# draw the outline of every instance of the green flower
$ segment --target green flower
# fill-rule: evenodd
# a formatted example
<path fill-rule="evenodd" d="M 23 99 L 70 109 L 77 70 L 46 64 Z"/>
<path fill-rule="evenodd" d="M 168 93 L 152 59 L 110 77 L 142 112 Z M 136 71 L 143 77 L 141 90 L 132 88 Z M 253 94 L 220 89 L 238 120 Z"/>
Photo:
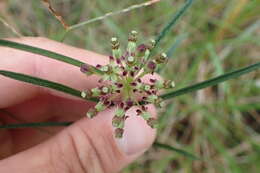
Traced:
<path fill-rule="evenodd" d="M 125 122 L 128 116 L 127 115 L 128 110 L 133 106 L 139 107 L 136 114 L 146 120 L 148 125 L 153 128 L 157 127 L 157 121 L 147 112 L 147 108 L 141 104 L 154 104 L 159 107 L 162 107 L 162 101 L 158 96 L 159 90 L 175 87 L 174 81 L 164 80 L 160 80 L 150 79 L 148 83 L 141 80 L 142 77 L 148 74 L 153 74 L 156 70 L 157 66 L 168 61 L 168 56 L 164 53 L 154 57 L 150 57 L 152 49 L 154 48 L 155 42 L 154 40 L 150 40 L 150 42 L 146 44 L 137 45 L 137 37 L 138 33 L 136 31 L 132 31 L 129 35 L 126 52 L 122 52 L 120 48 L 120 43 L 116 37 L 111 38 L 112 55 L 109 58 L 109 64 L 105 65 L 98 65 L 94 68 L 86 64 L 81 66 L 81 71 L 87 75 L 95 74 L 100 76 L 100 86 L 87 91 L 82 92 L 81 95 L 83 98 L 90 97 L 95 97 L 99 99 L 99 101 L 94 108 L 90 109 L 87 114 L 88 118 L 92 118 L 105 109 L 115 105 L 117 108 L 112 123 L 115 128 L 115 136 L 119 138 L 123 136 Z M 137 100 L 135 92 L 141 94 L 141 99 Z M 105 80 L 106 84 L 102 85 Z M 120 98 L 120 101 L 117 99 Z"/>

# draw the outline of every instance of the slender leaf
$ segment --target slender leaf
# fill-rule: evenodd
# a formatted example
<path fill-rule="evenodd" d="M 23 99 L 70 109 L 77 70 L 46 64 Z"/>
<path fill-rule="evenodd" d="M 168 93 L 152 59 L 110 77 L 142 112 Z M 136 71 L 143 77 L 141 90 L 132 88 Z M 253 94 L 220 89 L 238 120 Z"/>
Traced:
<path fill-rule="evenodd" d="M 128 7 L 120 10 L 118 11 L 109 12 L 105 14 L 102 16 L 97 17 L 90 19 L 86 21 L 81 22 L 77 24 L 73 25 L 68 28 L 69 32 L 71 30 L 73 30 L 86 25 L 91 23 L 94 22 L 98 21 L 103 20 L 111 16 L 118 15 L 128 12 L 129 12 L 136 9 L 144 7 L 149 6 L 156 3 L 160 2 L 160 0 L 150 0 L 152 1 L 147 1 L 140 4 L 135 4 Z"/>
<path fill-rule="evenodd" d="M 4 40 L 0 39 L 0 46 L 3 46 L 17 49 L 33 53 L 45 56 L 53 59 L 67 63 L 75 66 L 79 67 L 85 63 L 75 59 L 71 58 L 67 56 L 62 55 L 54 52 L 39 48 L 23 44 L 10 41 L 6 40 Z M 98 73 L 102 73 L 101 71 L 94 67 L 93 66 L 93 70 Z"/>
<path fill-rule="evenodd" d="M 65 127 L 70 125 L 74 123 L 74 122 L 69 121 L 67 122 L 44 122 L 28 123 L 10 124 L 4 125 L 0 125 L 0 129 L 12 129 L 27 128 L 44 127 L 50 127 L 61 126 L 65 126 Z M 186 157 L 190 158 L 194 160 L 198 160 L 199 158 L 196 156 L 190 153 L 180 149 L 178 149 L 169 145 L 156 142 L 152 145 L 155 146 L 153 147 L 160 148 L 171 151 L 176 152 Z"/>
<path fill-rule="evenodd" d="M 192 92 L 208 87 L 216 85 L 219 83 L 235 78 L 248 73 L 256 70 L 260 68 L 260 62 L 257 63 L 237 70 L 233 71 L 219 76 L 202 82 L 186 87 L 178 90 L 177 91 L 169 92 L 160 96 L 163 100 L 170 99 L 174 97 L 175 97 Z"/>
<path fill-rule="evenodd" d="M 195 160 L 199 160 L 200 159 L 196 156 L 188 152 L 181 149 L 176 148 L 169 145 L 156 142 L 153 144 L 154 147 L 159 148 L 165 149 L 171 151 L 175 152 L 191 159 Z"/>
<path fill-rule="evenodd" d="M 0 125 L 0 129 L 10 129 L 25 128 L 43 127 L 47 127 L 60 126 L 68 126 L 72 124 L 74 122 L 38 122 L 36 123 L 24 123 L 14 124 Z"/>
<path fill-rule="evenodd" d="M 186 0 L 186 2 L 180 10 L 175 14 L 173 16 L 169 23 L 167 23 L 167 24 L 162 30 L 159 34 L 156 39 L 155 46 L 155 48 L 166 35 L 176 23 L 180 18 L 187 10 L 192 4 L 193 0 Z"/>
<path fill-rule="evenodd" d="M 79 67 L 84 63 L 78 60 L 74 59 L 71 58 L 57 53 L 46 50 L 39 48 L 23 44 L 10 41 L 6 40 L 1 40 L 0 38 L 0 45 L 3 46 L 9 47 L 17 49 L 22 50 L 33 53 L 41 55 L 55 59 L 61 61 L 74 65 Z"/>
<path fill-rule="evenodd" d="M 19 73 L 9 71 L 1 70 L 0 71 L 0 75 L 1 75 L 17 80 L 25 82 L 32 84 L 49 88 L 66 93 L 77 97 L 82 98 L 81 95 L 81 91 L 74 89 L 70 87 L 66 86 L 62 84 L 57 83 L 50 81 L 35 77 Z M 98 101 L 94 98 L 87 98 L 91 101 Z"/>

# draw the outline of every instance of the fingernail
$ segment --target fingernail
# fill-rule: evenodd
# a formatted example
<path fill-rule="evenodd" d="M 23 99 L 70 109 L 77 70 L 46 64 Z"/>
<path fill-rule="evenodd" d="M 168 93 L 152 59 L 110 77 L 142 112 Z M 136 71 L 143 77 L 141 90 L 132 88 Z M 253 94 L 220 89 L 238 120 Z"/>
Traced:
<path fill-rule="evenodd" d="M 125 124 L 124 133 L 122 138 L 118 139 L 116 139 L 118 146 L 126 155 L 137 155 L 141 154 L 149 148 L 153 141 L 155 136 L 155 130 L 149 127 L 146 123 L 141 117 L 136 115 L 136 110 L 137 109 L 133 108 L 126 113 L 130 117 L 126 120 Z"/>

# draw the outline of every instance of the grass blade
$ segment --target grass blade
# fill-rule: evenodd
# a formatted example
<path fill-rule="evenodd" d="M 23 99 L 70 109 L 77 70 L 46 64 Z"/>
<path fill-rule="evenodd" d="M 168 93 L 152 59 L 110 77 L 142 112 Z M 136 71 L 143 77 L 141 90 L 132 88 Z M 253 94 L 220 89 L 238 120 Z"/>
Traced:
<path fill-rule="evenodd" d="M 155 46 L 155 48 L 166 35 L 170 30 L 176 23 L 180 17 L 184 14 L 191 5 L 193 1 L 194 0 L 187 0 L 186 2 L 180 10 L 175 14 L 174 15 L 170 21 L 162 30 L 159 34 L 156 39 Z"/>
<path fill-rule="evenodd" d="M 84 63 L 75 59 L 73 59 L 69 57 L 46 50 L 39 48 L 38 48 L 31 46 L 6 40 L 0 40 L 0 46 L 4 46 L 13 48 L 26 51 L 29 52 L 41 55 L 55 59 L 67 63 L 80 67 Z"/>
<path fill-rule="evenodd" d="M 24 128 L 47 127 L 67 126 L 68 126 L 74 123 L 70 121 L 66 122 L 45 122 L 29 123 L 11 124 L 4 125 L 0 125 L 0 129 L 13 129 Z M 190 153 L 183 150 L 179 149 L 176 148 L 166 144 L 163 144 L 156 142 L 152 145 L 155 146 L 153 147 L 160 148 L 168 150 L 179 153 L 180 154 L 186 157 L 190 158 L 194 160 L 198 160 L 199 158 Z"/>
<path fill-rule="evenodd" d="M 149 6 L 155 3 L 160 2 L 160 0 L 150 0 L 150 1 L 139 4 L 136 4 L 121 10 L 107 13 L 105 15 L 90 19 L 86 21 L 84 21 L 80 23 L 73 25 L 68 28 L 68 31 L 73 30 L 86 25 L 91 23 L 94 22 L 102 20 L 112 16 L 125 13 L 131 11 L 135 9 L 141 8 L 147 6 Z"/>
<path fill-rule="evenodd" d="M 68 126 L 72 124 L 74 122 L 40 122 L 36 123 L 26 123 L 14 124 L 0 125 L 0 129 L 11 129 L 24 128 L 28 128 L 43 127 L 47 127 L 62 126 Z"/>
<path fill-rule="evenodd" d="M 5 26 L 11 30 L 16 36 L 21 37 L 22 37 L 22 34 L 21 34 L 12 26 L 5 20 L 3 20 L 5 19 L 0 16 L 0 22 L 2 22 L 4 26 Z"/>
<path fill-rule="evenodd" d="M 2 109 L 0 109 L 0 113 L 3 113 L 14 121 L 21 123 L 31 123 L 29 122 L 28 122 L 24 119 L 20 117 L 18 117 L 12 113 L 9 112 L 9 111 Z M 51 132 L 49 130 L 40 128 L 38 127 L 36 127 L 34 128 L 40 132 L 47 134 L 51 134 Z M 0 128 L 1 130 L 1 125 Z"/>
<path fill-rule="evenodd" d="M 189 158 L 193 160 L 198 160 L 200 159 L 196 156 L 188 152 L 181 149 L 176 148 L 169 145 L 156 142 L 153 144 L 154 147 L 159 148 L 165 149 L 171 151 L 175 152 Z"/>
<path fill-rule="evenodd" d="M 1 70 L 0 71 L 0 75 L 1 75 L 17 80 L 25 82 L 36 85 L 49 88 L 66 93 L 77 97 L 82 98 L 81 95 L 81 91 L 74 89 L 70 87 L 66 86 L 62 84 L 61 84 L 46 80 L 31 76 L 19 73 L 9 71 Z M 96 101 L 96 99 L 94 98 L 88 98 L 89 101 Z"/>
<path fill-rule="evenodd" d="M 179 90 L 167 93 L 160 96 L 163 100 L 170 99 L 174 97 L 175 97 L 192 92 L 208 87 L 212 86 L 217 84 L 240 76 L 256 70 L 260 68 L 260 62 L 259 62 L 252 65 L 236 70 L 219 76 L 202 82 L 196 84 L 180 89 Z"/>
<path fill-rule="evenodd" d="M 61 23 L 66 30 L 67 30 L 69 26 L 68 25 L 63 18 L 52 6 L 49 0 L 42 0 L 43 4 L 47 7 L 50 13 Z"/>
<path fill-rule="evenodd" d="M 40 55 L 42 55 L 53 59 L 67 63 L 75 66 L 79 67 L 83 64 L 85 64 L 85 63 L 75 59 L 71 58 L 67 56 L 62 55 L 54 52 L 39 48 L 23 44 L 10 41 L 6 40 L 4 40 L 0 39 L 0 46 L 3 46 L 17 49 L 33 53 Z M 92 68 L 98 73 L 102 73 L 102 72 L 94 67 Z"/>

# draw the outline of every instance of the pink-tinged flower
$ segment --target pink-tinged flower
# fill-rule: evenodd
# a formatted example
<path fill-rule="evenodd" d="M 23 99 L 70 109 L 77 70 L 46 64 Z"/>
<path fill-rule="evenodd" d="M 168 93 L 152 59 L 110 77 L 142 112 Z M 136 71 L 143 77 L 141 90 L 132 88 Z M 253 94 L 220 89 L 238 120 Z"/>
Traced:
<path fill-rule="evenodd" d="M 160 107 L 162 104 L 162 99 L 158 96 L 159 90 L 174 87 L 174 82 L 167 80 L 163 80 L 149 79 L 148 84 L 140 78 L 148 74 L 152 74 L 156 71 L 157 65 L 167 61 L 167 55 L 163 53 L 155 57 L 150 57 L 150 53 L 154 46 L 156 41 L 152 40 L 147 44 L 136 45 L 137 39 L 137 31 L 132 31 L 129 35 L 127 49 L 125 53 L 121 53 L 120 44 L 117 38 L 113 37 L 111 40 L 112 54 L 109 58 L 109 64 L 101 66 L 96 64 L 96 68 L 86 64 L 82 64 L 80 71 L 88 75 L 95 74 L 100 76 L 100 86 L 96 88 L 82 92 L 81 95 L 84 98 L 96 97 L 100 100 L 96 105 L 87 112 L 87 117 L 92 118 L 98 114 L 98 112 L 102 111 L 112 106 L 116 107 L 115 115 L 112 121 L 112 124 L 115 128 L 115 137 L 120 138 L 123 136 L 125 122 L 129 116 L 127 114 L 128 110 L 133 106 L 137 106 L 136 115 L 143 118 L 151 128 L 155 128 L 157 125 L 157 120 L 148 113 L 148 108 L 143 104 L 154 104 Z M 142 96 L 136 97 L 135 92 Z M 121 100 L 118 102 L 118 95 L 120 95 Z M 102 84 L 105 80 L 107 84 Z"/>

